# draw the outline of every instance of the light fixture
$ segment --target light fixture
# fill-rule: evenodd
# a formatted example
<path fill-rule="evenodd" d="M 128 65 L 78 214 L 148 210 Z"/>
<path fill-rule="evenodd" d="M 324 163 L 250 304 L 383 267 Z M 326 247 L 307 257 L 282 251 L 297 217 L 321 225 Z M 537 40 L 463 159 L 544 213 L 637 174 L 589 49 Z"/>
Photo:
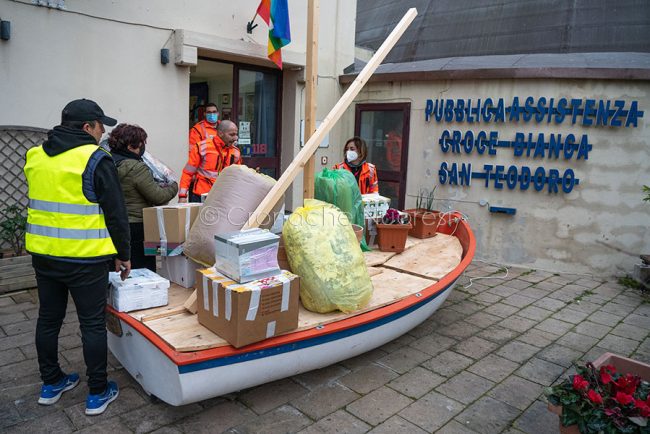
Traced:
<path fill-rule="evenodd" d="M 170 50 L 167 48 L 162 48 L 160 52 L 160 58 L 161 64 L 165 65 L 169 63 L 170 59 Z"/>
<path fill-rule="evenodd" d="M 0 39 L 5 40 L 9 40 L 11 35 L 11 22 L 9 21 L 0 21 Z"/>

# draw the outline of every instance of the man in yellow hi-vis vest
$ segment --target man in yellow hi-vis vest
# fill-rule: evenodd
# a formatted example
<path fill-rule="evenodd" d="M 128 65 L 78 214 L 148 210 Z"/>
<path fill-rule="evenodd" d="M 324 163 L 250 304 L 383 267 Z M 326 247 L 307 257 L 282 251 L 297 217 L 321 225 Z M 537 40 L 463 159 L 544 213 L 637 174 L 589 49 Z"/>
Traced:
<path fill-rule="evenodd" d="M 36 331 L 36 345 L 40 372 L 43 383 L 38 403 L 44 405 L 55 404 L 64 392 L 75 387 L 79 381 L 78 373 L 64 374 L 58 362 L 58 336 L 65 315 L 69 292 L 76 306 L 82 337 L 84 359 L 87 369 L 89 392 L 86 402 L 86 415 L 101 414 L 119 393 L 116 382 L 107 381 L 107 344 L 105 311 L 109 267 L 121 272 L 124 280 L 130 272 L 130 235 L 127 213 L 116 169 L 110 154 L 98 146 L 105 125 L 114 126 L 117 120 L 106 116 L 100 107 L 92 100 L 82 99 L 69 102 L 62 111 L 62 123 L 48 132 L 48 138 L 43 145 L 32 148 L 27 152 L 24 170 L 29 190 L 29 202 L 26 235 L 26 249 L 32 256 L 32 263 L 36 273 L 40 305 Z"/>

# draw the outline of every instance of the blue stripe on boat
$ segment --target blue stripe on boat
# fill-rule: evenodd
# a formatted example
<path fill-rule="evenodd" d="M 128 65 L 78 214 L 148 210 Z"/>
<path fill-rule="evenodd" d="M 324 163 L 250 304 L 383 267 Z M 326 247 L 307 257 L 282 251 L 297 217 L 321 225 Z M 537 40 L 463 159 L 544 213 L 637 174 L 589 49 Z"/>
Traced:
<path fill-rule="evenodd" d="M 422 302 L 388 316 L 372 322 L 337 332 L 279 346 L 251 352 L 239 354 L 232 356 L 208 360 L 191 364 L 178 366 L 179 373 L 184 374 L 226 365 L 234 364 L 267 357 L 298 350 L 322 344 L 364 332 L 391 322 L 404 316 L 426 305 L 431 302 L 451 288 L 456 282 L 455 280 L 442 291 L 440 291 Z"/>

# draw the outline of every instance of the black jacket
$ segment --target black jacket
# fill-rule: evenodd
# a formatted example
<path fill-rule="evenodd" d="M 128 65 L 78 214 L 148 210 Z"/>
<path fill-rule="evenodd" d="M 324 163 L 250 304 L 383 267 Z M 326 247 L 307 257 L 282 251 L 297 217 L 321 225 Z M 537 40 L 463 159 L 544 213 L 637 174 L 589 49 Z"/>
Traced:
<path fill-rule="evenodd" d="M 112 158 L 99 158 L 94 171 L 90 173 L 93 189 L 83 187 L 84 194 L 88 200 L 99 204 L 103 211 L 107 228 L 117 251 L 117 257 L 121 260 L 126 261 L 130 259 L 130 230 L 126 208 L 115 165 Z M 83 131 L 60 126 L 56 126 L 48 132 L 48 139 L 43 145 L 44 152 L 51 157 L 83 145 L 96 143 L 95 138 Z M 98 152 L 103 152 L 98 148 Z"/>

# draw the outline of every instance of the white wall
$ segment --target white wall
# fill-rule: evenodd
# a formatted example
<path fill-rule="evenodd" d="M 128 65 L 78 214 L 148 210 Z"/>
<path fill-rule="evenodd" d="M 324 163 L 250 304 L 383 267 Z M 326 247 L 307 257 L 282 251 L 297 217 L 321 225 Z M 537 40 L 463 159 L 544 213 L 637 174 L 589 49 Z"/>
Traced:
<path fill-rule="evenodd" d="M 370 83 L 361 93 L 355 102 L 412 102 L 407 183 L 407 194 L 415 195 L 420 187 L 431 187 L 439 183 L 438 174 L 441 162 L 472 163 L 473 171 L 480 170 L 484 164 L 556 168 L 561 172 L 572 167 L 580 182 L 570 194 L 518 189 L 495 189 L 492 183 L 487 189 L 483 180 L 473 179 L 471 186 L 440 185 L 436 192 L 438 208 L 443 210 L 456 209 L 466 214 L 478 240 L 477 257 L 505 264 L 517 264 L 533 268 L 584 273 L 593 272 L 605 275 L 631 273 L 639 258 L 617 251 L 612 246 L 637 254 L 650 251 L 650 204 L 642 201 L 642 184 L 650 185 L 650 83 L 641 81 L 529 80 L 471 80 L 388 83 Z M 507 106 L 515 95 L 522 101 L 528 96 L 562 98 L 625 100 L 628 108 L 631 100 L 638 100 L 640 109 L 646 112 L 636 128 L 571 125 L 567 120 L 558 125 L 534 122 L 497 124 L 493 122 L 477 124 L 425 122 L 424 112 L 426 100 L 440 98 L 467 99 L 504 98 Z M 587 135 L 593 147 L 586 161 L 514 157 L 512 149 L 498 149 L 496 156 L 443 153 L 438 142 L 444 129 L 466 131 L 498 131 L 502 140 L 513 140 L 516 131 L 548 134 L 553 133 Z M 475 203 L 456 202 L 452 200 L 476 202 L 487 200 L 490 205 L 516 208 L 516 216 L 492 213 Z M 346 115 L 350 132 L 353 126 L 353 113 L 350 109 Z M 415 206 L 415 198 L 407 197 L 407 207 Z"/>
<path fill-rule="evenodd" d="M 264 53 L 269 30 L 260 18 L 255 19 L 258 26 L 251 35 L 246 33 L 246 24 L 255 13 L 260 0 L 243 0 L 228 3 L 209 0 L 112 0 L 66 0 L 66 11 L 32 5 L 31 0 L 0 0 L 0 18 L 11 21 L 12 32 L 10 41 L 0 41 L 0 125 L 17 125 L 48 128 L 58 124 L 62 107 L 73 99 L 85 97 L 97 101 L 105 112 L 119 121 L 140 124 L 149 134 L 148 148 L 179 173 L 186 161 L 187 117 L 189 98 L 189 67 L 173 65 L 173 29 L 182 29 L 224 41 L 244 42 Z M 353 62 L 356 1 L 335 0 L 321 3 L 321 23 L 319 37 L 319 77 L 317 118 L 322 119 L 341 96 L 337 78 L 343 68 Z M 284 95 L 295 99 L 283 102 L 283 169 L 298 149 L 296 128 L 304 114 L 304 102 L 300 104 L 300 80 L 305 72 L 287 66 L 284 82 Z M 296 0 L 289 0 L 292 41 L 282 52 L 292 53 L 291 59 L 305 59 L 307 2 Z M 160 64 L 160 50 L 163 46 L 172 49 L 172 62 L 166 65 Z M 302 187 L 297 185 L 288 195 L 298 206 L 301 201 Z M 268 60 L 251 57 L 251 63 L 273 66 Z M 216 60 L 220 54 L 213 52 Z"/>

